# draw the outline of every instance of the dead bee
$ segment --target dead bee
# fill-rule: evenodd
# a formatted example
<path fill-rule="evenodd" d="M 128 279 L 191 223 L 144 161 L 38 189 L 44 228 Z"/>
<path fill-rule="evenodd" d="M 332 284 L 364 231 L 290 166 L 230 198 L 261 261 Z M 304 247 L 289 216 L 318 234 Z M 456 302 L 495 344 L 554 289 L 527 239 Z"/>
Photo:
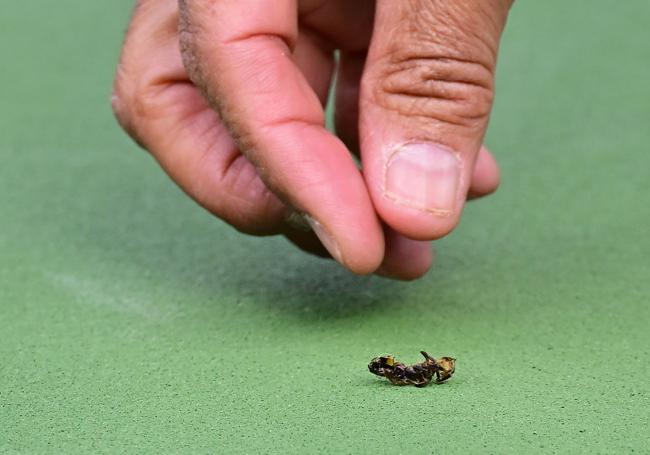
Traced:
<path fill-rule="evenodd" d="M 425 358 L 425 362 L 414 364 L 409 366 L 395 360 L 394 356 L 388 355 L 377 357 L 371 360 L 368 366 L 370 372 L 379 376 L 385 377 L 392 383 L 396 385 L 413 385 L 417 387 L 424 387 L 430 383 L 435 375 L 436 378 L 435 383 L 441 383 L 449 379 L 453 374 L 455 370 L 455 358 L 447 357 L 441 357 L 438 361 L 424 351 L 420 351 Z"/>

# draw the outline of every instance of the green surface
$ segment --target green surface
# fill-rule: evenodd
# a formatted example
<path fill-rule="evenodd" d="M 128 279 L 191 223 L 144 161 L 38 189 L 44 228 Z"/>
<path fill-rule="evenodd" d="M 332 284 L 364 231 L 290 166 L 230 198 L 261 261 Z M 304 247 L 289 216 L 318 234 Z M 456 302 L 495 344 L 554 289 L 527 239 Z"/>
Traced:
<path fill-rule="evenodd" d="M 497 196 L 469 206 L 460 229 L 437 245 L 438 265 L 425 279 L 407 284 L 348 275 L 333 264 L 301 255 L 282 240 L 243 237 L 195 206 L 117 128 L 109 110 L 110 83 L 131 1 L 3 2 L 0 14 L 0 381 L 0 453 L 150 452 L 290 453 L 528 453 L 540 451 L 578 453 L 647 453 L 650 448 L 650 339 L 649 190 L 650 51 L 647 32 L 649 1 L 520 1 L 514 9 L 501 56 L 496 110 L 488 140 L 503 166 L 503 185 Z M 421 389 L 392 387 L 370 376 L 365 367 L 371 357 L 387 351 L 414 362 L 420 349 L 458 357 L 457 374 L 448 384 Z"/>

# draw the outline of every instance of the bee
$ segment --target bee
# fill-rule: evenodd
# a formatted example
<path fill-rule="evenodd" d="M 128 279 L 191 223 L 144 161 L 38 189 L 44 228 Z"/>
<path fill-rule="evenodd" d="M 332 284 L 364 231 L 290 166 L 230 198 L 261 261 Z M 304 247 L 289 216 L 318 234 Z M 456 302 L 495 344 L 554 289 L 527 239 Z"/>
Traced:
<path fill-rule="evenodd" d="M 379 376 L 386 377 L 392 384 L 399 385 L 413 385 L 416 387 L 425 387 L 432 381 L 435 375 L 435 383 L 441 383 L 449 379 L 453 374 L 455 370 L 455 358 L 447 357 L 442 357 L 437 360 L 424 351 L 420 351 L 426 361 L 408 366 L 395 360 L 394 356 L 389 354 L 372 359 L 368 366 L 369 371 L 374 374 Z"/>

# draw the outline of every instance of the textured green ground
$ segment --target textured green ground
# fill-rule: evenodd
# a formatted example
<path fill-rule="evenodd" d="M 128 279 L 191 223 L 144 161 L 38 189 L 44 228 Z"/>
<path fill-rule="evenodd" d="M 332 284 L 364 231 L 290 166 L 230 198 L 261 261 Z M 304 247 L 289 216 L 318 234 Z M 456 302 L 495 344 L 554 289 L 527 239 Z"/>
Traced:
<path fill-rule="evenodd" d="M 196 207 L 117 128 L 107 107 L 112 71 L 131 1 L 33 1 L 3 3 L 0 15 L 0 367 L 0 453 L 150 452 L 293 453 L 528 453 L 540 451 L 582 453 L 646 453 L 650 448 L 650 304 L 649 186 L 650 60 L 647 27 L 650 5 L 647 1 L 520 1 L 513 12 L 500 64 L 498 101 L 488 140 L 502 162 L 504 183 L 498 195 L 468 208 L 460 229 L 437 245 L 438 265 L 424 280 L 409 284 L 349 276 L 333 264 L 302 256 L 282 240 L 245 238 Z M 459 357 L 457 375 L 446 385 L 423 389 L 391 387 L 367 374 L 366 362 L 377 353 L 392 352 L 411 361 L 421 349 Z"/>

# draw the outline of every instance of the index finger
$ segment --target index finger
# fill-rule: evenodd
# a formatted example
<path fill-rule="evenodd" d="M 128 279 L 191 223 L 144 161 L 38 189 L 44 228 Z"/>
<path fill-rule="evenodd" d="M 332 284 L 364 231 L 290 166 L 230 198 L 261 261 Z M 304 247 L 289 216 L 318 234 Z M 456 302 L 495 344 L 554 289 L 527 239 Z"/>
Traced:
<path fill-rule="evenodd" d="M 298 8 L 295 0 L 181 0 L 181 39 L 185 63 L 193 80 L 219 112 L 241 149 L 255 165 L 266 184 L 299 211 L 305 213 L 320 239 L 333 256 L 355 273 L 370 273 L 377 268 L 384 256 L 383 234 L 361 174 L 343 143 L 324 128 L 324 107 L 291 57 L 298 36 Z"/>

